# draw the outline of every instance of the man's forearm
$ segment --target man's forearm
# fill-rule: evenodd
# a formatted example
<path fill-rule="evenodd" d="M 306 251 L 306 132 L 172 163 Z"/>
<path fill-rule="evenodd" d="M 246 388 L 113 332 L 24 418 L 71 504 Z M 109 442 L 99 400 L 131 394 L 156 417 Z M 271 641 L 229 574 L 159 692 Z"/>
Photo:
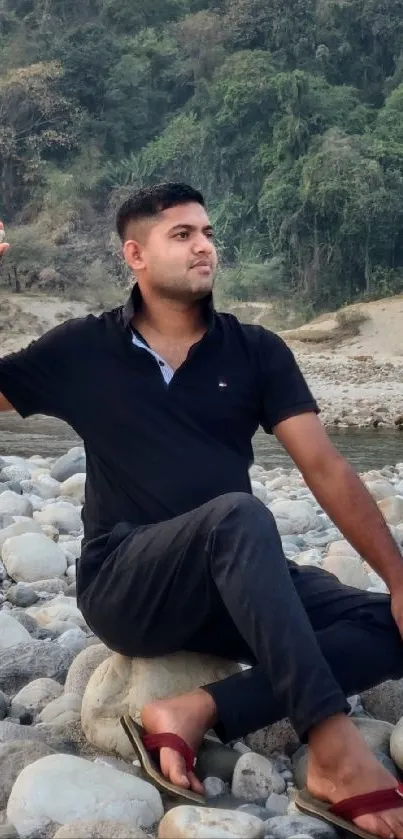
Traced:
<path fill-rule="evenodd" d="M 384 580 L 390 591 L 403 586 L 403 559 L 383 517 L 369 492 L 346 460 L 341 457 L 334 460 L 329 469 L 319 470 L 305 479 L 320 504 L 347 539 L 357 551 Z"/>

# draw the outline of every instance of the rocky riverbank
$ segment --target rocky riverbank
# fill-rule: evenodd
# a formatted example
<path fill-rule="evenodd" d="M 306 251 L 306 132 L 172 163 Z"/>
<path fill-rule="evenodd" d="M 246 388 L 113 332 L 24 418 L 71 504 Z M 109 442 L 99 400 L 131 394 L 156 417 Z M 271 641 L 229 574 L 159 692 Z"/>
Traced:
<path fill-rule="evenodd" d="M 325 426 L 374 428 L 391 427 L 403 429 L 403 361 L 393 358 L 375 358 L 371 355 L 348 355 L 338 352 L 309 352 L 293 346 L 294 352 L 311 389 L 321 409 L 321 419 Z"/>
<path fill-rule="evenodd" d="M 300 815 L 294 804 L 295 791 L 305 783 L 306 753 L 287 720 L 225 747 L 211 734 L 200 751 L 197 769 L 206 786 L 209 807 L 177 806 L 145 779 L 118 719 L 123 712 L 138 718 L 138 710 L 147 699 L 184 690 L 231 674 L 238 665 L 208 657 L 184 654 L 153 660 L 131 660 L 112 653 L 92 634 L 75 603 L 75 560 L 79 556 L 82 533 L 81 515 L 86 467 L 83 448 L 77 447 L 59 459 L 0 457 L 0 838 L 19 836 L 41 839 L 121 839 L 150 836 L 171 839 L 178 837 L 263 837 L 273 839 L 336 839 L 341 834 L 321 821 Z M 358 556 L 319 507 L 297 470 L 273 469 L 252 466 L 253 493 L 270 508 L 276 519 L 286 556 L 299 563 L 323 566 L 348 584 L 369 590 L 386 590 L 382 581 Z M 403 682 L 389 683 L 350 700 L 352 716 L 375 752 L 396 775 L 403 766 Z M 403 547 L 403 462 L 362 476 L 384 515 L 398 546 Z"/>

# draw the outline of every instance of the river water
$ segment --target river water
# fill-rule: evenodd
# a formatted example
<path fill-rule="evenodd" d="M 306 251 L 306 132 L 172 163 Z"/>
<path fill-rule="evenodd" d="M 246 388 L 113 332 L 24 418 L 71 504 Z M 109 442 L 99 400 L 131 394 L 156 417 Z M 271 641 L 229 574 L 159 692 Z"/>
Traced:
<path fill-rule="evenodd" d="M 30 456 L 35 454 L 56 457 L 64 453 L 74 445 L 80 444 L 80 440 L 68 426 L 60 421 L 39 416 L 23 420 L 13 412 L 0 415 L 0 455 L 11 455 Z M 362 472 L 372 469 L 379 469 L 386 465 L 393 465 L 403 461 L 403 433 L 390 429 L 329 429 L 329 435 L 336 446 L 358 472 Z M 293 465 L 289 457 L 274 437 L 259 430 L 254 439 L 255 462 L 267 468 L 282 466 L 288 468 Z"/>

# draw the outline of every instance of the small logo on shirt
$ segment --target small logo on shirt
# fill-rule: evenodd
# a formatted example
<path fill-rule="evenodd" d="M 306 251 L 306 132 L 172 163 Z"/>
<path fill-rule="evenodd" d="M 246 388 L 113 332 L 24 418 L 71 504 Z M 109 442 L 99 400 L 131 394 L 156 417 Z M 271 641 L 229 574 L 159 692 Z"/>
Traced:
<path fill-rule="evenodd" d="M 225 388 L 227 387 L 227 383 L 223 378 L 219 378 L 218 385 L 221 388 Z"/>

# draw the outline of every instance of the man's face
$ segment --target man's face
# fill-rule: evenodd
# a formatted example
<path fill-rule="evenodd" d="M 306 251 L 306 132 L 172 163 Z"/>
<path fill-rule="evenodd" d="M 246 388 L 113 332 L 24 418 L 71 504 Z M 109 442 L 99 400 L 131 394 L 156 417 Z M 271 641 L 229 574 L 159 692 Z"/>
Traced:
<path fill-rule="evenodd" d="M 212 290 L 217 267 L 217 254 L 213 239 L 213 232 L 205 209 L 197 203 L 192 203 L 176 206 L 162 212 L 154 219 L 129 225 L 124 250 L 126 260 L 142 284 L 168 299 L 190 301 L 204 297 Z"/>

